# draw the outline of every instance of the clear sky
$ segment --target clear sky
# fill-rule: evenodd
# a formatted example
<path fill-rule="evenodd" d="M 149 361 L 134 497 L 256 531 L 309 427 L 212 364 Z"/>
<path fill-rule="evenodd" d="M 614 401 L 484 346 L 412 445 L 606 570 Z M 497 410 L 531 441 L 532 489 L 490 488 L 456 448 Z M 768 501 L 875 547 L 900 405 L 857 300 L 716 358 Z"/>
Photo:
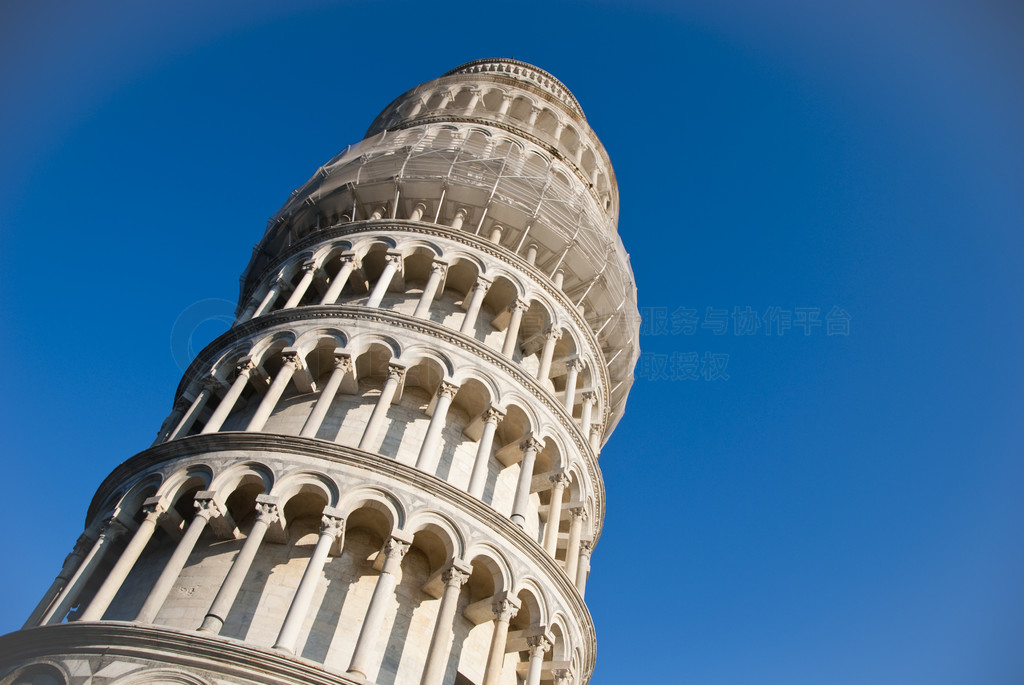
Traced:
<path fill-rule="evenodd" d="M 169 408 L 185 362 L 225 328 L 251 248 L 287 195 L 344 146 L 359 139 L 377 112 L 403 91 L 473 58 L 509 55 L 554 73 L 574 92 L 609 152 L 621 184 L 620 232 L 634 266 L 645 323 L 641 364 L 625 417 L 602 455 L 608 513 L 587 591 L 600 645 L 593 684 L 652 683 L 711 685 L 1019 685 L 1024 682 L 1024 475 L 1022 414 L 1021 231 L 1024 224 L 1024 5 L 1008 0 L 823 2 L 819 0 L 680 2 L 367 3 L 290 2 L 65 3 L 11 0 L 0 8 L 0 273 L 3 292 L 2 455 L 6 488 L 0 633 L 20 627 L 81 531 L 92 492 L 114 466 L 149 445 Z"/>

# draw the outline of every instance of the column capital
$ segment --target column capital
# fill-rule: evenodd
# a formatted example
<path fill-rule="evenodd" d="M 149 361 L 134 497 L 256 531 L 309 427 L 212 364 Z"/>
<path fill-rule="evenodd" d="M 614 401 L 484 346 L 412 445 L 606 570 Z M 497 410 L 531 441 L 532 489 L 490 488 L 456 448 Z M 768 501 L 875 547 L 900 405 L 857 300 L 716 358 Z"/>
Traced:
<path fill-rule="evenodd" d="M 599 437 L 601 436 L 603 431 L 603 425 L 599 422 L 594 422 L 591 426 L 590 430 L 591 436 L 596 435 Z"/>
<path fill-rule="evenodd" d="M 224 512 L 223 508 L 214 498 L 214 493 L 207 491 L 202 491 L 196 494 L 193 505 L 196 511 L 196 517 L 201 517 L 208 520 L 222 516 Z"/>
<path fill-rule="evenodd" d="M 235 370 L 239 376 L 243 375 L 247 377 L 256 367 L 255 363 L 250 357 L 246 357 L 236 363 Z"/>
<path fill-rule="evenodd" d="M 551 673 L 554 680 L 554 685 L 567 685 L 571 676 L 569 669 L 563 668 L 559 668 L 557 669 L 552 669 Z"/>
<path fill-rule="evenodd" d="M 130 532 L 130 528 L 115 516 L 113 516 L 106 523 L 101 533 L 101 537 L 104 537 L 109 540 L 113 541 Z"/>
<path fill-rule="evenodd" d="M 592 554 L 594 544 L 593 541 L 582 541 L 580 544 L 580 551 L 579 553 L 581 558 L 584 557 L 589 558 Z"/>
<path fill-rule="evenodd" d="M 476 279 L 475 288 L 476 291 L 486 293 L 493 283 L 494 282 L 489 279 L 480 276 Z"/>
<path fill-rule="evenodd" d="M 302 360 L 298 349 L 292 348 L 284 348 L 281 352 L 282 361 L 284 365 L 292 365 L 297 370 L 302 369 Z"/>
<path fill-rule="evenodd" d="M 341 264 L 350 263 L 356 264 L 357 260 L 356 254 L 353 252 L 345 252 L 337 256 Z"/>
<path fill-rule="evenodd" d="M 346 371 L 350 371 L 353 367 L 353 363 L 351 355 L 349 353 L 336 351 L 334 354 L 334 368 Z"/>
<path fill-rule="evenodd" d="M 446 397 L 453 400 L 460 388 L 461 387 L 448 381 L 441 381 L 436 394 L 439 397 Z"/>
<path fill-rule="evenodd" d="M 536 635 L 527 638 L 527 643 L 531 657 L 531 658 L 542 655 L 550 650 L 552 646 L 551 640 L 546 635 Z"/>
<path fill-rule="evenodd" d="M 315 272 L 318 268 L 318 264 L 313 260 L 305 260 L 301 265 L 301 270 L 307 272 Z"/>
<path fill-rule="evenodd" d="M 582 394 L 582 398 L 585 403 L 595 403 L 597 398 L 596 393 L 592 391 L 587 391 Z"/>
<path fill-rule="evenodd" d="M 142 503 L 141 510 L 145 515 L 145 519 L 151 519 L 155 522 L 167 509 L 166 505 L 162 497 L 149 497 Z"/>
<path fill-rule="evenodd" d="M 566 473 L 558 473 L 549 477 L 550 482 L 555 486 L 567 487 L 572 481 L 571 477 Z"/>
<path fill-rule="evenodd" d="M 573 518 L 579 518 L 586 522 L 588 515 L 586 509 L 581 506 L 570 508 L 570 513 Z"/>
<path fill-rule="evenodd" d="M 520 449 L 524 452 L 531 450 L 535 452 L 540 452 L 543 448 L 543 443 L 535 437 L 530 437 L 526 438 L 520 442 Z"/>
<path fill-rule="evenodd" d="M 434 259 L 431 264 L 431 269 L 432 273 L 436 273 L 442 276 L 446 274 L 449 266 L 446 262 Z"/>
<path fill-rule="evenodd" d="M 469 580 L 471 573 L 452 564 L 443 572 L 441 577 L 443 581 L 447 586 L 460 588 Z"/>
<path fill-rule="evenodd" d="M 509 621 L 516 616 L 520 605 L 509 598 L 504 598 L 492 603 L 492 609 L 496 620 L 503 621 Z"/>
<path fill-rule="evenodd" d="M 223 382 L 212 374 L 201 379 L 200 384 L 204 390 L 214 391 L 219 389 L 224 386 Z"/>
<path fill-rule="evenodd" d="M 257 514 L 257 521 L 262 521 L 269 525 L 277 522 L 280 518 L 280 514 L 277 499 L 266 495 L 258 495 L 256 499 L 255 507 Z"/>
<path fill-rule="evenodd" d="M 522 299 L 516 298 L 508 307 L 508 311 L 513 312 L 513 313 L 517 311 L 524 313 L 528 310 L 530 306 L 529 302 Z"/>
<path fill-rule="evenodd" d="M 385 261 L 388 262 L 393 263 L 400 266 L 402 262 L 402 257 L 401 253 L 393 252 L 387 252 L 385 256 Z"/>
<path fill-rule="evenodd" d="M 586 363 L 584 359 L 577 357 L 566 361 L 566 366 L 567 370 L 574 370 L 578 372 L 582 371 L 586 367 Z"/>
<path fill-rule="evenodd" d="M 345 519 L 341 517 L 325 513 L 321 518 L 320 535 L 329 535 L 333 538 L 336 539 L 344 533 Z"/>
<path fill-rule="evenodd" d="M 388 369 L 387 380 L 401 381 L 404 377 L 406 371 L 406 367 L 402 365 L 392 363 L 388 365 Z"/>
<path fill-rule="evenodd" d="M 562 336 L 562 329 L 549 325 L 543 332 L 544 337 L 548 340 L 559 340 Z"/>
<path fill-rule="evenodd" d="M 491 405 L 483 413 L 483 419 L 485 423 L 499 423 L 504 417 L 506 413 L 504 409 Z"/>

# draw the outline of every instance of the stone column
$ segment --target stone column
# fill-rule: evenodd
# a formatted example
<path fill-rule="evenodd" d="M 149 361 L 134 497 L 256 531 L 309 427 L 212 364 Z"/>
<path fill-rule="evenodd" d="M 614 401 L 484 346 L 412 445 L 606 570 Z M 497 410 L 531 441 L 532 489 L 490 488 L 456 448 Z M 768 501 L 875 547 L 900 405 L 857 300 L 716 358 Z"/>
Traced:
<path fill-rule="evenodd" d="M 437 391 L 437 398 L 432 415 L 417 458 L 416 467 L 427 472 L 433 472 L 437 464 L 437 453 L 443 430 L 446 424 L 446 416 L 451 403 L 460 387 L 447 381 L 442 381 Z"/>
<path fill-rule="evenodd" d="M 583 400 L 581 412 L 580 425 L 582 431 L 585 436 L 589 434 L 592 417 L 593 408 L 596 402 L 596 396 L 594 392 L 585 392 L 582 396 Z"/>
<path fill-rule="evenodd" d="M 574 407 L 577 382 L 579 372 L 583 370 L 585 364 L 581 359 L 577 358 L 567 361 L 567 369 L 565 389 L 565 394 L 563 400 L 563 405 L 571 415 Z"/>
<path fill-rule="evenodd" d="M 575 582 L 579 559 L 580 549 L 580 541 L 583 523 L 586 519 L 586 510 L 582 507 L 575 507 L 570 510 L 571 516 L 571 520 L 567 550 L 566 557 L 566 573 L 571 581 Z"/>
<path fill-rule="evenodd" d="M 260 431 L 265 425 L 294 374 L 303 365 L 297 349 L 287 348 L 282 351 L 282 364 L 274 379 L 261 401 L 256 411 L 250 420 L 245 431 Z"/>
<path fill-rule="evenodd" d="M 280 519 L 277 499 L 264 495 L 258 495 L 256 502 L 257 518 L 227 574 L 199 629 L 205 632 L 219 633 L 234 602 L 262 542 L 268 527 Z"/>
<path fill-rule="evenodd" d="M 191 404 L 184 396 L 180 396 L 175 401 L 172 408 L 172 411 L 164 421 L 158 431 L 157 436 L 151 445 L 154 446 L 163 442 L 169 439 L 174 427 L 178 425 L 186 411 Z"/>
<path fill-rule="evenodd" d="M 531 484 L 536 456 L 543 446 L 541 442 L 535 438 L 529 438 L 520 443 L 523 453 L 520 465 L 520 472 L 515 493 L 511 521 L 522 529 L 525 524 L 525 515 L 528 507 Z"/>
<path fill-rule="evenodd" d="M 468 214 L 467 210 L 464 208 L 459 208 L 456 212 L 450 225 L 453 230 L 460 230 Z"/>
<path fill-rule="evenodd" d="M 470 335 L 474 334 L 476 321 L 485 296 L 492 283 L 490 280 L 478 277 L 464 318 L 460 328 L 460 332 Z"/>
<path fill-rule="evenodd" d="M 550 477 L 552 488 L 548 519 L 544 532 L 543 547 L 551 557 L 555 557 L 556 554 L 564 490 L 572 480 L 563 472 Z"/>
<path fill-rule="evenodd" d="M 399 254 L 388 253 L 385 258 L 386 259 L 385 266 L 380 277 L 374 287 L 365 306 L 367 307 L 374 308 L 379 306 L 394 276 L 398 271 L 402 258 Z"/>
<path fill-rule="evenodd" d="M 506 643 L 510 620 L 516 615 L 519 606 L 507 598 L 497 601 L 493 606 L 495 618 L 491 642 L 483 679 L 482 685 L 498 685 L 504 665 Z"/>
<path fill-rule="evenodd" d="M 215 392 L 216 388 L 220 386 L 220 382 L 214 377 L 210 376 L 202 380 L 202 388 L 185 413 L 179 422 L 169 435 L 168 440 L 176 439 L 187 434 L 203 411 L 210 398 Z"/>
<path fill-rule="evenodd" d="M 77 571 L 86 556 L 96 540 L 83 532 L 77 540 L 71 553 L 69 553 L 62 564 L 62 568 L 38 604 L 24 624 L 23 629 L 38 625 L 46 612 Z"/>
<path fill-rule="evenodd" d="M 375 407 L 368 421 L 358 446 L 359 449 L 368 450 L 373 442 L 382 425 L 389 407 L 396 393 L 399 384 L 405 373 L 405 367 L 394 364 L 390 364 L 388 368 L 388 374 Z"/>
<path fill-rule="evenodd" d="M 353 370 L 353 363 L 349 354 L 338 352 L 334 353 L 334 368 L 318 399 L 304 425 L 300 433 L 301 437 L 315 438 L 345 376 Z"/>
<path fill-rule="evenodd" d="M 441 576 L 445 584 L 421 680 L 421 685 L 442 685 L 443 678 L 450 651 L 458 600 L 462 586 L 468 581 L 472 571 L 471 567 L 456 562 L 451 565 Z"/>
<path fill-rule="evenodd" d="M 531 126 L 535 125 L 538 117 L 541 111 L 541 109 L 535 106 L 532 106 L 526 122 L 526 126 Z"/>
<path fill-rule="evenodd" d="M 502 354 L 508 357 L 512 357 L 516 348 L 518 337 L 523 315 L 529 308 L 529 303 L 522 300 L 516 300 L 509 308 L 511 315 L 507 329 L 502 349 Z"/>
<path fill-rule="evenodd" d="M 481 96 L 481 90 L 475 90 L 471 92 L 471 96 L 470 100 L 465 109 L 466 112 L 469 113 L 473 111 L 477 105 Z"/>
<path fill-rule="evenodd" d="M 244 389 L 255 366 L 251 359 L 245 358 L 236 366 L 237 374 L 235 380 L 218 405 L 202 430 L 200 434 L 206 434 L 217 432 L 227 418 Z"/>
<path fill-rule="evenodd" d="M 578 566 L 575 581 L 576 586 L 582 596 L 585 592 L 585 588 L 590 569 L 590 560 L 593 542 L 582 542 L 580 546 L 580 550 Z"/>
<path fill-rule="evenodd" d="M 372 649 L 378 643 L 380 628 L 386 612 L 388 602 L 394 597 L 395 577 L 400 569 L 401 562 L 410 547 L 411 542 L 392 536 L 385 545 L 383 552 L 385 556 L 383 567 L 376 584 L 355 646 L 348 673 L 366 678 Z"/>
<path fill-rule="evenodd" d="M 434 261 L 431 266 L 431 273 L 413 315 L 420 318 L 425 318 L 429 316 L 430 307 L 443 278 L 447 270 L 447 266 L 444 262 Z"/>
<path fill-rule="evenodd" d="M 540 635 L 527 638 L 527 643 L 529 650 L 529 667 L 525 685 L 540 685 L 544 656 L 546 652 L 550 650 L 552 645 L 549 639 L 546 636 Z"/>
<path fill-rule="evenodd" d="M 548 379 L 550 372 L 554 351 L 557 343 L 561 336 L 561 330 L 550 326 L 544 335 L 545 339 L 541 355 L 540 364 L 537 373 L 536 378 L 542 382 Z"/>
<path fill-rule="evenodd" d="M 359 266 L 353 253 L 347 253 L 340 256 L 341 265 L 337 274 L 331 281 L 327 290 L 320 302 L 321 305 L 331 305 L 335 304 L 340 296 L 345 285 L 350 279 L 354 269 Z"/>
<path fill-rule="evenodd" d="M 251 295 L 247 302 L 247 305 L 238 317 L 236 323 L 242 323 L 251 319 L 261 302 Z"/>
<path fill-rule="evenodd" d="M 486 481 L 493 439 L 497 426 L 506 413 L 497 407 L 489 407 L 484 413 L 484 426 L 480 437 L 467 492 L 478 499 L 482 497 Z"/>
<path fill-rule="evenodd" d="M 589 437 L 589 443 L 596 456 L 599 455 L 601 446 L 601 441 L 603 433 L 603 427 L 601 423 L 593 423 L 590 428 Z"/>
<path fill-rule="evenodd" d="M 81 616 L 81 621 L 95 621 L 100 620 L 119 590 L 155 531 L 158 520 L 166 508 L 159 497 L 151 497 L 143 503 L 142 509 L 145 513 L 145 517 L 140 523 L 131 540 L 120 556 Z"/>
<path fill-rule="evenodd" d="M 271 285 L 263 299 L 252 315 L 252 319 L 260 316 L 267 312 L 279 295 L 285 284 L 283 280 L 278 277 Z"/>
<path fill-rule="evenodd" d="M 92 575 L 115 540 L 128 531 L 125 525 L 115 518 L 111 518 L 106 524 L 91 549 L 54 603 L 41 619 L 40 624 L 44 625 L 60 623 L 75 604 L 81 591 L 90 580 Z"/>
<path fill-rule="evenodd" d="M 502 94 L 502 101 L 500 105 L 497 113 L 499 116 L 503 116 L 507 114 L 511 104 L 512 99 L 510 95 L 506 94 Z"/>
<path fill-rule="evenodd" d="M 321 522 L 320 535 L 292 601 L 274 647 L 292 653 L 294 651 L 301 627 L 306 618 L 317 586 L 321 580 L 323 568 L 335 541 L 344 535 L 344 518 L 325 511 Z"/>
<path fill-rule="evenodd" d="M 569 685 L 571 674 L 569 669 L 561 668 L 559 669 L 552 669 L 552 674 L 554 685 Z"/>
<path fill-rule="evenodd" d="M 304 273 L 286 302 L 281 309 L 289 309 L 297 306 L 308 289 L 314 278 L 317 268 L 316 262 L 310 261 L 306 261 L 300 266 Z"/>
<path fill-rule="evenodd" d="M 409 221 L 420 221 L 423 215 L 426 210 L 426 206 L 422 203 L 417 203 L 413 209 L 409 217 Z"/>
<path fill-rule="evenodd" d="M 139 623 L 153 623 L 166 598 L 187 561 L 207 523 L 212 518 L 222 514 L 220 506 L 213 498 L 213 493 L 205 490 L 196 495 L 194 504 L 196 513 L 145 601 L 135 621 Z"/>

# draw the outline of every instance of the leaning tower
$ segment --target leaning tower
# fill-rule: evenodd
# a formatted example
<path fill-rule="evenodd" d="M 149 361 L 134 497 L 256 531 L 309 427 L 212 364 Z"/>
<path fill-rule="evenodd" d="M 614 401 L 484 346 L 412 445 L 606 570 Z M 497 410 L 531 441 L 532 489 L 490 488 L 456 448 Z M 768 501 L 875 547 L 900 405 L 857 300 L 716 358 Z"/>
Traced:
<path fill-rule="evenodd" d="M 377 117 L 362 140 L 319 168 L 271 220 L 243 275 L 236 322 L 191 362 L 154 444 L 116 467 L 99 488 L 87 513 L 85 530 L 23 629 L 0 639 L 0 684 L 274 683 L 471 685 L 578 684 L 588 683 L 596 658 L 595 630 L 583 598 L 593 549 L 600 535 L 606 501 L 597 456 L 624 409 L 638 352 L 636 298 L 628 257 L 616 232 L 618 194 L 609 159 L 570 91 L 547 72 L 516 60 L 496 59 L 467 63 L 398 97 Z"/>

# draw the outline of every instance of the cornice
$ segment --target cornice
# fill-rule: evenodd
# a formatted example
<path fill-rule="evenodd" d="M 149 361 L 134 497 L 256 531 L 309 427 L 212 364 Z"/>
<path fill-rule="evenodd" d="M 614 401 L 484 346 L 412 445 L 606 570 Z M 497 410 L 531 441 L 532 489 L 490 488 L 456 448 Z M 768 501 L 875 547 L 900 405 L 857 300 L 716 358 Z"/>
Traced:
<path fill-rule="evenodd" d="M 589 653 L 592 660 L 596 644 L 596 636 L 591 615 L 578 589 L 552 557 L 523 530 L 485 503 L 439 478 L 409 465 L 364 450 L 317 439 L 258 432 L 223 432 L 196 435 L 174 440 L 151 447 L 133 456 L 118 466 L 103 480 L 90 505 L 86 525 L 99 514 L 99 505 L 134 476 L 149 469 L 184 458 L 219 452 L 242 451 L 289 453 L 322 460 L 383 475 L 405 484 L 413 491 L 428 492 L 443 499 L 504 539 L 546 575 L 569 605 L 585 638 L 591 642 Z M 595 533 L 595 542 L 600 531 L 599 527 Z"/>
<path fill-rule="evenodd" d="M 595 541 L 599 538 L 604 512 L 605 489 L 596 456 L 587 438 L 566 409 L 552 398 L 536 379 L 523 371 L 520 367 L 474 338 L 433 322 L 388 310 L 349 305 L 311 306 L 277 311 L 237 325 L 210 343 L 192 362 L 183 375 L 176 392 L 176 397 L 180 397 L 192 382 L 205 374 L 216 358 L 231 344 L 268 328 L 288 323 L 338 319 L 371 322 L 418 332 L 468 351 L 506 373 L 532 394 L 560 423 L 566 435 L 570 436 L 582 457 L 594 488 Z"/>
<path fill-rule="evenodd" d="M 296 242 L 273 263 L 262 271 L 258 277 L 247 279 L 249 285 L 241 294 L 239 302 L 245 302 L 251 295 L 257 285 L 280 269 L 281 265 L 300 253 L 325 242 L 366 232 L 386 231 L 433 236 L 459 243 L 497 259 L 525 273 L 550 297 L 555 301 L 569 317 L 586 342 L 591 358 L 595 360 L 594 369 L 600 374 L 603 412 L 601 417 L 603 425 L 609 425 L 611 383 L 603 351 L 595 333 L 575 305 L 561 289 L 556 288 L 544 272 L 518 255 L 505 248 L 472 234 L 431 223 L 394 219 L 349 222 L 318 230 Z M 296 308 L 304 310 L 309 307 Z"/>
<path fill-rule="evenodd" d="M 0 666 L 9 667 L 24 664 L 30 659 L 51 656 L 98 654 L 148 660 L 181 667 L 189 667 L 250 682 L 254 680 L 275 685 L 357 685 L 362 682 L 325 669 L 323 665 L 290 655 L 207 633 L 182 631 L 167 627 L 124 622 L 104 621 L 64 623 L 25 629 L 0 637 Z"/>

